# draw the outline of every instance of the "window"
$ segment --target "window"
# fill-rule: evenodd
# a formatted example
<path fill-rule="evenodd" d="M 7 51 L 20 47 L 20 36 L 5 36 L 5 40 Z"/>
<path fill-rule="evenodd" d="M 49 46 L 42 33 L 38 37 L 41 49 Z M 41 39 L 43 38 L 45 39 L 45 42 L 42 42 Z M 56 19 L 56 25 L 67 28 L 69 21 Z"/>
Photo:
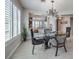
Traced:
<path fill-rule="evenodd" d="M 17 35 L 17 24 L 18 26 L 17 21 L 17 9 L 15 5 L 13 5 L 13 37 Z"/>
<path fill-rule="evenodd" d="M 10 39 L 10 33 L 11 29 L 10 31 L 11 24 L 10 26 L 11 22 L 10 23 L 11 19 L 11 4 L 10 0 L 5 0 L 5 36 L 6 40 Z"/>
<path fill-rule="evenodd" d="M 32 25 L 34 29 L 35 28 L 43 28 L 43 21 L 40 21 L 34 20 Z"/>
<path fill-rule="evenodd" d="M 9 0 L 5 0 L 5 41 L 9 40 L 18 35 L 19 33 L 20 35 L 20 17 L 21 15 L 20 16 L 21 12 L 20 9 L 15 6 L 17 5 L 11 4 L 13 3 Z"/>
<path fill-rule="evenodd" d="M 21 18 L 20 20 L 21 16 L 21 13 L 19 9 L 18 10 L 18 28 L 17 26 L 18 30 L 18 34 L 20 34 L 20 28 L 21 30 L 20 25 L 21 25 L 20 22 Z"/>

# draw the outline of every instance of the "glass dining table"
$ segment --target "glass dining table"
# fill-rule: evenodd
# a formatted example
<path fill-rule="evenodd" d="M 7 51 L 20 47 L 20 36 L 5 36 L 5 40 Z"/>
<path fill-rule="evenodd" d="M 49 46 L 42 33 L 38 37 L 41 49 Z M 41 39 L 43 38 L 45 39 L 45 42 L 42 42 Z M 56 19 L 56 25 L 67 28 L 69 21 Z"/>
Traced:
<path fill-rule="evenodd" d="M 48 44 L 49 40 L 51 39 L 55 39 L 56 31 L 52 31 L 54 32 L 44 33 L 34 33 L 34 38 L 38 39 L 41 38 L 39 39 L 43 38 L 45 41 L 45 49 L 49 49 L 50 47 Z"/>
<path fill-rule="evenodd" d="M 44 47 L 45 45 L 45 49 L 50 49 L 51 47 L 51 46 L 56 48 L 56 51 L 55 56 L 57 56 L 58 48 L 57 46 L 61 45 L 59 43 L 60 41 L 64 44 L 61 40 L 61 37 L 59 40 L 58 36 L 64 36 L 62 37 L 66 36 L 66 33 L 63 33 L 59 34 L 55 31 L 51 32 L 53 31 L 45 33 L 41 33 L 36 37 L 34 38 L 40 38 L 44 39 L 45 42 Z M 56 45 L 54 45 L 55 42 Z M 49 42 L 52 41 L 54 42 Z M 37 34 L 36 33 L 36 35 L 37 35 Z M 58 39 L 57 40 L 57 38 L 58 38 Z M 48 45 L 48 43 L 49 43 L 49 44 Z M 62 47 L 63 47 L 63 46 L 62 45 Z M 66 49 L 65 48 L 65 50 L 66 50 Z"/>

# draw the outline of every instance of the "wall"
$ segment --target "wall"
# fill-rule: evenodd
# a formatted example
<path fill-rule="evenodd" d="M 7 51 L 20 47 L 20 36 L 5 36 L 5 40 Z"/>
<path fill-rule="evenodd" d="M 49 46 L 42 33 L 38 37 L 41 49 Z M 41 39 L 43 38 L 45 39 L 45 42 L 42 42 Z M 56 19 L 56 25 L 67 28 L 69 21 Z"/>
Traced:
<path fill-rule="evenodd" d="M 70 16 L 63 16 L 63 18 L 58 21 L 58 33 L 66 33 L 66 27 L 70 27 Z M 66 22 L 68 23 L 63 23 Z M 61 23 L 62 21 L 62 25 Z"/>
<path fill-rule="evenodd" d="M 5 43 L 5 59 L 10 59 L 11 55 L 12 56 L 16 49 L 21 43 L 21 38 L 20 34 L 10 40 L 6 42 Z M 22 8 L 18 1 L 16 0 L 11 0 L 13 3 L 14 4 L 21 10 L 21 24 L 22 22 Z M 21 25 L 22 27 L 22 24 Z"/>

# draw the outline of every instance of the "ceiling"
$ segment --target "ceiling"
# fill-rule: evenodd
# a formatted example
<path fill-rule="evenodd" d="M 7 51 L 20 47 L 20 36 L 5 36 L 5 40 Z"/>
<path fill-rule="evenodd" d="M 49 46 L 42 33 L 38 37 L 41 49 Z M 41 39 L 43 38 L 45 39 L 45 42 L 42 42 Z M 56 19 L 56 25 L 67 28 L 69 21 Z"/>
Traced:
<path fill-rule="evenodd" d="M 41 11 L 48 11 L 51 7 L 52 3 L 51 5 L 51 0 L 46 0 L 45 2 L 41 2 L 41 0 L 20 0 L 21 5 L 25 8 L 36 10 Z M 59 12 L 65 12 L 63 11 L 67 12 L 65 11 L 72 12 L 73 10 L 73 0 L 53 0 L 55 1 L 54 4 L 54 8 Z"/>

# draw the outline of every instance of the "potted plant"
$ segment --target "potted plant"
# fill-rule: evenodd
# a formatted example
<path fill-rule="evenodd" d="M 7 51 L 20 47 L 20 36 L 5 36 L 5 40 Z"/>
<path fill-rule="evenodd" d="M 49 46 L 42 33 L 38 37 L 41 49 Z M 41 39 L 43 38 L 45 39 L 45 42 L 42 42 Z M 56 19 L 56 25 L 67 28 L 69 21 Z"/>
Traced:
<path fill-rule="evenodd" d="M 26 41 L 27 34 L 27 30 L 24 26 L 21 34 L 21 35 L 23 39 L 23 41 Z"/>

